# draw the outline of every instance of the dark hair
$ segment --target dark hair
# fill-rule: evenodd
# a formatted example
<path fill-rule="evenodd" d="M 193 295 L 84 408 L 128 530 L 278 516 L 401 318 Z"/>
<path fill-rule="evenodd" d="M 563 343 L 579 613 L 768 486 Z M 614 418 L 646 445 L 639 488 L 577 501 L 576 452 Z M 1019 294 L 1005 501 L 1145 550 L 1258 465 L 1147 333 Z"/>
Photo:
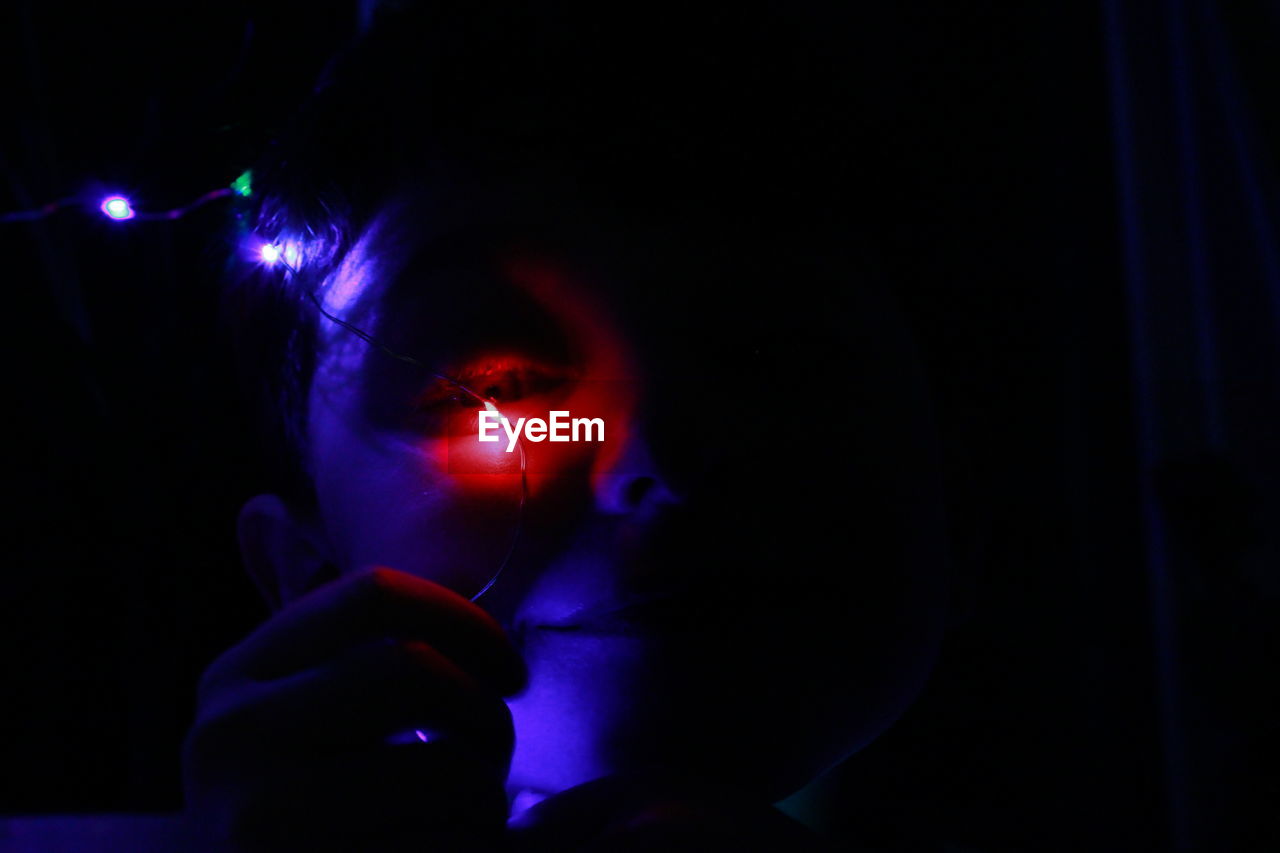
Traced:
<path fill-rule="evenodd" d="M 849 220 L 857 197 L 857 118 L 844 32 L 804 7 L 706 10 L 688 2 L 669 15 L 648 3 L 636 6 L 474 2 L 461 4 L 418 4 L 386 13 L 326 70 L 313 96 L 255 169 L 254 194 L 236 214 L 242 236 L 301 235 L 309 248 L 305 266 L 296 276 L 242 262 L 226 288 L 224 314 L 242 371 L 260 412 L 273 489 L 304 505 L 312 499 L 306 464 L 306 394 L 316 362 L 318 313 L 311 297 L 393 199 L 448 182 L 495 180 L 529 171 L 560 175 L 614 208 L 659 211 L 697 198 L 745 218 L 784 218 L 792 225 Z"/>

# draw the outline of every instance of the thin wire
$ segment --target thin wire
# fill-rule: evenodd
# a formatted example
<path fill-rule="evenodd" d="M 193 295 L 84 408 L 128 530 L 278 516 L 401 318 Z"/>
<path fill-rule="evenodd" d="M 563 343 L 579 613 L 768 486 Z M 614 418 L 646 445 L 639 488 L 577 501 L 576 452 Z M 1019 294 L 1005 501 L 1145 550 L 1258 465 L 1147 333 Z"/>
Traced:
<path fill-rule="evenodd" d="M 211 201 L 232 195 L 234 191 L 228 187 L 223 187 L 206 193 L 185 206 L 162 212 L 152 213 L 138 213 L 136 218 L 140 220 L 173 220 L 184 216 L 191 211 Z"/>
<path fill-rule="evenodd" d="M 57 200 L 32 209 L 12 212 L 0 215 L 0 224 L 38 220 L 43 219 L 65 208 L 78 206 L 87 208 L 91 203 L 80 197 L 73 196 Z M 228 187 L 222 187 L 204 194 L 186 205 L 165 211 L 149 213 L 137 212 L 133 219 L 142 220 L 177 220 L 193 210 L 211 201 L 232 195 L 235 191 Z"/>
<path fill-rule="evenodd" d="M 521 492 L 517 512 L 517 518 L 511 541 L 506 554 L 497 571 L 480 590 L 470 600 L 474 602 L 491 588 L 505 569 L 513 554 L 522 532 L 527 497 L 528 493 L 526 468 L 527 470 L 527 463 L 523 438 L 517 440 L 520 456 L 520 464 Z"/>
<path fill-rule="evenodd" d="M 32 221 L 45 218 L 65 207 L 75 204 L 80 200 L 72 196 L 54 201 L 30 210 L 11 212 L 0 216 L 0 223 L 5 223 L 25 221 Z"/>
<path fill-rule="evenodd" d="M 321 315 L 353 334 L 361 340 L 396 360 L 417 366 L 433 376 L 449 383 L 482 404 L 496 407 L 492 400 L 487 400 L 459 380 L 433 370 L 416 358 L 397 352 L 359 327 L 334 315 L 326 310 L 314 291 L 307 289 L 307 294 Z M 469 598 L 473 603 L 489 590 L 503 573 L 512 558 L 522 532 L 528 491 L 527 478 L 527 460 L 523 438 L 517 440 L 520 456 L 520 495 L 515 526 L 507 551 L 497 570 L 477 593 Z M 280 258 L 286 269 L 295 274 L 296 268 Z"/>

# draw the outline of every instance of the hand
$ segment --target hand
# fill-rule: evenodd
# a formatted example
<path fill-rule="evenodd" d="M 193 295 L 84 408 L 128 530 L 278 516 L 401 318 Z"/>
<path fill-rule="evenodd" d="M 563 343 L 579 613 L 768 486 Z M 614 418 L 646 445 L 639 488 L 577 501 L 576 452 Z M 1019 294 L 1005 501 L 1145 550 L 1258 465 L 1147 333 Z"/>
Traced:
<path fill-rule="evenodd" d="M 498 845 L 508 811 L 504 786 L 514 741 L 510 715 L 502 698 L 524 688 L 525 666 L 497 623 L 479 607 L 440 585 L 391 569 L 376 569 L 336 580 L 289 604 L 211 665 L 200 681 L 197 716 L 183 749 L 188 824 L 208 849 L 251 852 L 285 850 L 475 850 Z M 391 745 L 389 736 L 416 729 L 432 732 L 431 742 Z"/>

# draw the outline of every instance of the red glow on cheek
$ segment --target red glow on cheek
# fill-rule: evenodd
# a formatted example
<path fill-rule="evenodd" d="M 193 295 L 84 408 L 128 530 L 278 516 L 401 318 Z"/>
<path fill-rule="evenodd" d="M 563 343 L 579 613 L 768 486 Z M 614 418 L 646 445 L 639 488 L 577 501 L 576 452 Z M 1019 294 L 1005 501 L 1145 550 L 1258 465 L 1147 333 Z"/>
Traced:
<path fill-rule="evenodd" d="M 521 465 L 519 452 L 507 453 L 505 436 L 500 436 L 501 441 L 494 443 L 483 443 L 478 440 L 478 410 L 460 412 L 450 418 L 447 436 L 434 442 L 438 445 L 445 473 L 464 491 L 472 493 L 507 493 L 520 490 Z"/>

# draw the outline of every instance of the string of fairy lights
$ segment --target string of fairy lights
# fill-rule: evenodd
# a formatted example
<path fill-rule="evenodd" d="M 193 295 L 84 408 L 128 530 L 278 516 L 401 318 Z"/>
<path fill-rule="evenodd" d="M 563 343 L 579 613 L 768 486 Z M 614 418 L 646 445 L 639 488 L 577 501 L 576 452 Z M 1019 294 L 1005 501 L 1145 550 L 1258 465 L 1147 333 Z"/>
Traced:
<path fill-rule="evenodd" d="M 198 197 L 186 205 L 162 211 L 140 211 L 126 194 L 114 192 L 96 199 L 87 195 L 73 196 L 53 201 L 32 209 L 10 212 L 0 216 L 0 224 L 39 221 L 67 209 L 95 209 L 109 221 L 120 223 L 131 221 L 174 221 L 213 201 L 233 197 L 251 198 L 253 191 L 253 170 L 245 170 L 227 186 L 217 188 Z M 266 266 L 280 266 L 295 274 L 303 256 L 298 242 L 260 239 L 255 241 L 254 252 L 256 259 Z"/>
<path fill-rule="evenodd" d="M 127 195 L 115 192 L 96 198 L 86 195 L 73 196 L 53 201 L 32 209 L 9 212 L 0 216 L 0 224 L 39 221 L 67 209 L 95 209 L 107 220 L 118 223 L 133 221 L 174 221 L 213 201 L 234 197 L 249 198 L 253 193 L 253 175 L 251 170 L 246 170 L 234 179 L 228 186 L 217 188 L 198 197 L 185 205 L 167 210 L 153 211 L 140 210 Z M 257 240 L 254 249 L 255 258 L 267 266 L 281 265 L 295 274 L 301 259 L 301 249 L 295 241 Z"/>
<path fill-rule="evenodd" d="M 32 209 L 16 211 L 0 215 L 0 223 L 28 222 L 40 220 L 66 209 L 79 208 L 96 208 L 106 219 L 116 222 L 135 220 L 176 220 L 212 201 L 233 196 L 248 197 L 252 195 L 252 170 L 246 170 L 227 186 L 218 188 L 204 194 L 184 206 L 162 211 L 140 211 L 126 194 L 110 193 L 98 199 L 83 194 L 59 199 Z"/>

